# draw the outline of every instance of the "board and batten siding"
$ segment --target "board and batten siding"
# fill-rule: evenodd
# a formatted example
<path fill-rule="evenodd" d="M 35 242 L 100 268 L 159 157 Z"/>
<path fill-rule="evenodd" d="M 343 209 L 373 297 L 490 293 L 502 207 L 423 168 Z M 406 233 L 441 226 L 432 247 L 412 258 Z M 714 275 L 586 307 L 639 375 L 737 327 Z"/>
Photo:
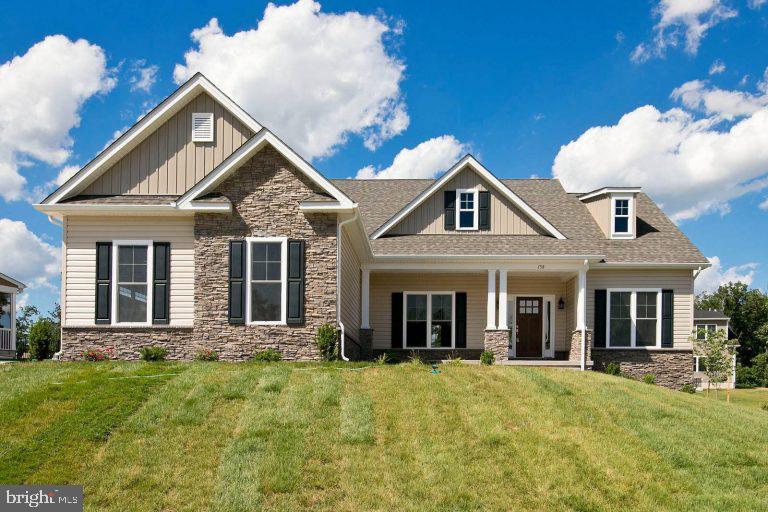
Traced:
<path fill-rule="evenodd" d="M 359 331 L 361 323 L 361 279 L 360 262 L 353 248 L 352 243 L 346 229 L 342 227 L 342 234 L 340 242 L 340 275 L 341 281 L 340 316 L 345 328 L 345 334 L 354 340 L 359 341 Z"/>
<path fill-rule="evenodd" d="M 415 234 L 439 234 L 454 233 L 458 231 L 444 231 L 444 191 L 460 189 L 474 189 L 491 192 L 490 201 L 491 229 L 486 231 L 471 231 L 475 234 L 519 234 L 524 235 L 547 234 L 514 205 L 471 169 L 464 169 L 456 175 L 427 199 L 393 228 L 391 233 L 396 235 Z"/>
<path fill-rule="evenodd" d="M 171 242 L 170 311 L 170 326 L 193 326 L 194 306 L 194 217 L 84 217 L 68 217 L 65 225 L 64 240 L 65 245 L 62 280 L 64 292 L 62 308 L 64 327 L 94 326 L 95 308 L 95 290 L 96 242 L 118 240 L 152 240 L 158 242 Z"/>
<path fill-rule="evenodd" d="M 673 344 L 674 348 L 692 349 L 689 338 L 693 330 L 694 284 L 693 272 L 689 269 L 681 270 L 619 270 L 595 269 L 587 271 L 587 325 L 589 329 L 594 329 L 594 289 L 620 288 L 635 289 L 648 288 L 671 289 L 674 293 L 674 337 Z"/>
<path fill-rule="evenodd" d="M 82 195 L 181 195 L 208 174 L 250 138 L 254 134 L 225 108 L 206 93 L 201 93 L 164 123 L 83 191 Z M 192 142 L 192 112 L 212 112 L 214 116 L 214 143 Z"/>

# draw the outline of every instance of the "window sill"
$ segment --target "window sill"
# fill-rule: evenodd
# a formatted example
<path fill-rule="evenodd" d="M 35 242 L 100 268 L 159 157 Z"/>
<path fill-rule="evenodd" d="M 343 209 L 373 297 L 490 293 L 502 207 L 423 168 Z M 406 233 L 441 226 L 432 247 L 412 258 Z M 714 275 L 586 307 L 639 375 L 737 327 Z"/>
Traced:
<path fill-rule="evenodd" d="M 247 325 L 252 326 L 288 326 L 287 322 L 277 321 L 251 321 L 253 322 L 248 322 Z"/>

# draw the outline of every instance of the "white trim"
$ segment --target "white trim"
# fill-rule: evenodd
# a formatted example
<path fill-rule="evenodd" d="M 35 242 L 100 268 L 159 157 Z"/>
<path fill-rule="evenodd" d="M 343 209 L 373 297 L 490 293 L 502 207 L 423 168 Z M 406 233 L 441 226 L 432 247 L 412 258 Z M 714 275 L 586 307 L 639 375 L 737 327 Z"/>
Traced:
<path fill-rule="evenodd" d="M 0 278 L 4 280 L 8 281 L 17 286 L 18 291 L 21 292 L 25 289 L 27 285 L 5 274 L 1 273 L 0 274 Z"/>
<path fill-rule="evenodd" d="M 634 262 L 630 263 L 616 262 L 597 262 L 599 263 L 594 263 L 595 267 L 609 267 L 615 269 L 627 269 L 650 268 L 668 268 L 673 269 L 682 268 L 687 269 L 708 268 L 713 265 L 710 263 L 695 263 L 691 262 L 673 263 L 647 262 Z"/>
<path fill-rule="evenodd" d="M 499 305 L 497 329 L 500 330 L 505 330 L 509 329 L 508 322 L 508 312 L 507 305 L 508 307 L 507 294 L 507 269 L 499 269 Z"/>
<path fill-rule="evenodd" d="M 698 333 L 699 329 L 703 329 L 705 336 L 703 339 L 704 340 L 708 339 L 709 333 L 708 327 L 713 327 L 713 331 L 718 331 L 718 325 L 713 323 L 694 323 L 694 336 L 698 341 Z M 727 333 L 727 327 L 726 330 Z"/>
<path fill-rule="evenodd" d="M 456 308 L 455 291 L 404 291 L 403 294 L 403 346 L 407 349 L 427 349 L 434 350 L 447 349 L 451 350 L 455 348 L 455 324 Z M 451 347 L 432 347 L 431 331 L 432 317 L 432 295 L 451 295 Z M 426 346 L 408 346 L 407 339 L 407 316 L 408 302 L 407 300 L 409 295 L 426 295 L 427 299 L 426 310 L 426 331 L 427 337 L 426 342 Z"/>
<path fill-rule="evenodd" d="M 466 167 L 470 167 L 531 218 L 536 223 L 558 239 L 567 239 L 558 230 L 485 168 L 471 155 L 466 155 L 444 174 L 425 190 L 418 195 L 396 214 L 381 226 L 372 234 L 371 239 L 376 239 L 386 233 L 406 216 L 440 188 L 454 176 Z"/>
<path fill-rule="evenodd" d="M 111 281 L 112 285 L 111 298 L 112 302 L 111 307 L 111 320 L 110 325 L 118 327 L 129 326 L 152 326 L 153 296 L 152 284 L 153 278 L 153 263 L 154 261 L 153 240 L 112 240 L 112 270 Z M 147 310 L 146 314 L 147 318 L 146 322 L 119 322 L 118 317 L 118 302 L 119 278 L 119 246 L 147 246 L 147 273 L 146 277 L 147 293 Z"/>
<path fill-rule="evenodd" d="M 487 271 L 487 317 L 486 330 L 496 330 L 496 291 L 495 287 L 496 275 L 496 269 Z"/>
<path fill-rule="evenodd" d="M 336 199 L 341 206 L 354 209 L 355 204 L 342 192 L 301 157 L 265 127 L 233 153 L 209 174 L 198 182 L 177 201 L 177 207 L 181 209 L 187 209 L 191 201 L 212 190 L 232 172 L 236 170 L 253 155 L 262 149 L 268 144 L 274 148 L 292 164 L 301 171 L 316 184 Z"/>
<path fill-rule="evenodd" d="M 662 288 L 607 288 L 606 293 L 606 349 L 650 349 L 661 348 L 661 330 Z M 611 346 L 610 341 L 611 336 L 610 329 L 610 320 L 611 292 L 630 292 L 630 346 Z M 637 298 L 637 292 L 653 292 L 657 293 L 656 313 L 656 345 L 636 346 Z"/>
<path fill-rule="evenodd" d="M 343 206 L 337 202 L 313 202 L 303 202 L 299 204 L 299 210 L 304 212 L 343 213 L 352 213 L 357 207 L 356 203 L 350 206 Z"/>
<path fill-rule="evenodd" d="M 474 231 L 478 230 L 479 210 L 478 199 L 479 201 L 479 194 L 477 189 L 456 189 L 456 196 L 455 219 L 455 229 L 458 231 Z M 471 212 L 473 213 L 473 224 L 469 227 L 462 227 L 460 223 L 460 214 L 463 212 Z M 472 194 L 473 208 L 470 210 L 461 208 L 461 194 Z"/>
<path fill-rule="evenodd" d="M 608 194 L 635 194 L 640 193 L 642 189 L 639 187 L 606 187 L 590 192 L 584 194 L 578 197 L 582 201 Z"/>
<path fill-rule="evenodd" d="M 287 325 L 287 302 L 286 298 L 287 286 L 287 237 L 246 237 L 246 275 L 247 285 L 245 290 L 246 296 L 246 315 L 245 320 L 247 325 Z M 260 242 L 279 242 L 281 245 L 281 319 L 278 321 L 256 321 L 251 319 L 251 274 L 252 270 L 251 257 L 251 244 Z"/>
<path fill-rule="evenodd" d="M 370 269 L 361 269 L 361 329 L 370 329 Z"/>
<path fill-rule="evenodd" d="M 508 296 L 507 303 L 508 301 L 510 340 L 508 357 L 512 358 L 516 358 L 517 331 L 517 299 L 522 297 L 541 298 L 542 337 L 541 344 L 541 350 L 542 358 L 555 358 L 556 336 L 556 324 L 555 319 L 557 307 L 556 300 L 556 295 L 535 293 L 516 293 Z M 546 337 L 547 333 L 546 324 L 546 304 L 550 304 L 549 335 L 551 335 L 550 344 L 550 349 L 546 350 Z"/>
<path fill-rule="evenodd" d="M 114 163 L 140 143 L 145 132 L 151 133 L 154 129 L 180 110 L 193 98 L 201 92 L 205 92 L 211 96 L 253 132 L 256 133 L 263 128 L 259 123 L 201 74 L 197 73 L 97 156 L 77 173 L 44 200 L 41 204 L 55 204 L 67 197 L 75 194 L 84 189 Z"/>
<path fill-rule="evenodd" d="M 634 195 L 630 194 L 612 194 L 610 198 L 611 216 L 611 239 L 635 239 L 635 204 Z M 627 218 L 627 227 L 628 231 L 624 232 L 619 232 L 615 231 L 615 224 L 616 218 Z M 616 215 L 616 201 L 627 201 L 627 215 Z"/>

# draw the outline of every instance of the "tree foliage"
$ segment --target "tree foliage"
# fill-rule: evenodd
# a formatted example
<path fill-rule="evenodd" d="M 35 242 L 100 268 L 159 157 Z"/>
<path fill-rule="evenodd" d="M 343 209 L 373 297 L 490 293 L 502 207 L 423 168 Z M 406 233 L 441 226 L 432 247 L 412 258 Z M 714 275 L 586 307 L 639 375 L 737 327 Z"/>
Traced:
<path fill-rule="evenodd" d="M 735 340 L 728 341 L 726 332 L 722 330 L 706 333 L 703 329 L 699 329 L 699 337 L 695 334 L 690 337 L 694 348 L 694 355 L 699 356 L 699 369 L 703 371 L 706 375 L 708 380 L 708 389 L 711 384 L 718 384 L 723 383 L 729 380 L 733 373 L 733 356 L 732 343 L 736 343 Z"/>
<path fill-rule="evenodd" d="M 39 314 L 38 308 L 32 305 L 25 305 L 20 310 L 16 318 L 16 337 L 17 341 L 16 346 L 16 358 L 20 360 L 27 351 L 29 347 L 29 331 L 33 322 L 33 318 Z"/>
<path fill-rule="evenodd" d="M 42 360 L 50 358 L 56 350 L 58 341 L 60 337 L 60 332 L 56 325 L 48 318 L 38 318 L 32 325 L 29 330 L 29 349 L 31 357 L 38 360 Z"/>

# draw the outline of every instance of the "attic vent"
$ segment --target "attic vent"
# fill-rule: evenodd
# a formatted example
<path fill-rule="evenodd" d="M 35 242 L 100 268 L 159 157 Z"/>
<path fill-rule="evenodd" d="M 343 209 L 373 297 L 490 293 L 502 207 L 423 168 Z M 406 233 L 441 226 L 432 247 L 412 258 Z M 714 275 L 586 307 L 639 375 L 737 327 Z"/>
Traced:
<path fill-rule="evenodd" d="M 192 113 L 192 142 L 213 142 L 214 138 L 213 123 L 213 113 Z"/>

